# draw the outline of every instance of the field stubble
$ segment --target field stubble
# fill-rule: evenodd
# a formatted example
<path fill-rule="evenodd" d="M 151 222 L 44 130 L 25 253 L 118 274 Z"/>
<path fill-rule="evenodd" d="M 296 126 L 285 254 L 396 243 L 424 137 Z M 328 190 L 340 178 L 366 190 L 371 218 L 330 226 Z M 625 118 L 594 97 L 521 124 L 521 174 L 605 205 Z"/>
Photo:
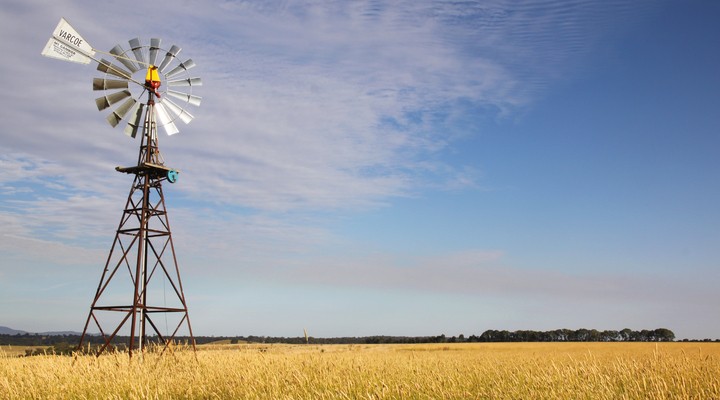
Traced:
<path fill-rule="evenodd" d="M 474 399 L 720 399 L 720 345 L 712 343 L 496 343 L 490 344 L 376 345 L 267 345 L 253 344 L 200 346 L 197 353 L 180 349 L 163 356 L 151 353 L 129 360 L 126 354 L 69 357 L 51 355 L 22 358 L 4 356 L 0 348 L 0 397 L 10 399 L 42 398 L 165 399 L 261 398 L 266 399 L 334 399 L 343 398 Z"/>

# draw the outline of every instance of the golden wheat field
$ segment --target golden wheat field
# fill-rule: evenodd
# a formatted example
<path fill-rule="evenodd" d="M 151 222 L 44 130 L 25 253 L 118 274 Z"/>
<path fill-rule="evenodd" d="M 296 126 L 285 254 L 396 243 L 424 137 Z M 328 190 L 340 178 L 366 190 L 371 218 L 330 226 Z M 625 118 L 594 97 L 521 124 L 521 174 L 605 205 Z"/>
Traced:
<path fill-rule="evenodd" d="M 179 349 L 162 356 L 150 353 L 128 359 L 127 354 L 112 354 L 100 356 L 54 356 L 16 357 L 0 349 L 0 399 L 364 399 L 693 399 L 720 399 L 720 343 L 496 343 L 489 344 L 373 345 L 265 345 L 253 344 L 200 346 L 197 352 Z"/>

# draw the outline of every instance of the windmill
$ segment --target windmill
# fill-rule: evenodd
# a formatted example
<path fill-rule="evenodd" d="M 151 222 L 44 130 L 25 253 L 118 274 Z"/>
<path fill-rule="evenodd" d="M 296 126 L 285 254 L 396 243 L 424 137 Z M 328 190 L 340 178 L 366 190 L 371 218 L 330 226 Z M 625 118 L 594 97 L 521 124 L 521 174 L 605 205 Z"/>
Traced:
<path fill-rule="evenodd" d="M 188 71 L 196 65 L 190 58 L 182 61 L 178 58 L 181 48 L 175 45 L 165 50 L 160 39 L 154 37 L 145 45 L 137 38 L 129 40 L 127 51 L 119 44 L 106 53 L 95 49 L 62 17 L 42 52 L 43 56 L 84 64 L 97 63 L 97 70 L 103 75 L 93 79 L 92 88 L 102 95 L 95 100 L 99 111 L 110 110 L 106 121 L 114 127 L 125 121 L 124 133 L 133 138 L 140 132 L 140 145 L 136 166 L 115 168 L 120 172 L 134 175 L 134 180 L 111 248 L 92 302 L 78 348 L 91 341 L 91 330 L 98 330 L 102 339 L 97 355 L 112 347 L 119 337 L 128 337 L 127 349 L 130 356 L 151 341 L 163 346 L 164 352 L 180 332 L 187 330 L 193 349 L 195 344 L 171 233 L 162 187 L 162 182 L 176 183 L 178 171 L 166 165 L 158 146 L 158 128 L 163 128 L 169 136 L 178 132 L 176 120 L 188 123 L 194 118 L 188 111 L 189 106 L 200 106 L 201 98 L 193 94 L 193 89 L 202 85 L 200 78 L 190 76 Z M 98 54 L 105 54 L 110 59 L 98 58 Z"/>

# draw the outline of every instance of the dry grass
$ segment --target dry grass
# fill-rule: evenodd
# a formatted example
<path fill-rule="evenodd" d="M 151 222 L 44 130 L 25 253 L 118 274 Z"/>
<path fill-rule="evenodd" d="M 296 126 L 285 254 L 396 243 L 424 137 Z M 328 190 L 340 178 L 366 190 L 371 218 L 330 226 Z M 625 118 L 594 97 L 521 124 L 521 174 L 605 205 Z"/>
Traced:
<path fill-rule="evenodd" d="M 0 345 L 0 359 L 8 357 L 13 357 L 24 356 L 26 353 L 26 349 L 31 351 L 48 349 L 50 346 L 27 346 L 5 345 Z"/>
<path fill-rule="evenodd" d="M 10 399 L 42 398 L 165 399 L 211 399 L 252 398 L 275 399 L 399 398 L 418 399 L 686 399 L 720 399 L 720 345 L 712 343 L 501 343 L 495 344 L 390 345 L 329 345 L 323 346 L 281 345 L 217 344 L 200 348 L 196 355 L 189 351 L 177 350 L 174 355 L 161 357 L 151 353 L 129 361 L 124 354 L 90 357 L 41 356 L 26 358 L 3 358 L 0 362 L 0 397 Z"/>

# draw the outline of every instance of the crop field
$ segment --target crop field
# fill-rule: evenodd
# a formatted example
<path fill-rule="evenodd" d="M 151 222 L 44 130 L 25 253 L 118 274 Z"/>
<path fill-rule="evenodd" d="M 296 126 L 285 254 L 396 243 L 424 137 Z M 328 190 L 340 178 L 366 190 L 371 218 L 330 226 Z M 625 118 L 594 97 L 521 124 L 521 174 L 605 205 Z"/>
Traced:
<path fill-rule="evenodd" d="M 199 346 L 197 353 L 184 349 L 176 349 L 162 356 L 151 352 L 129 360 L 126 354 L 112 354 L 100 356 L 53 356 L 18 357 L 0 348 L 0 399 L 65 398 L 104 399 L 452 399 L 720 399 L 720 343 L 480 343 L 474 344 L 364 345 L 305 345 L 219 344 Z"/>

